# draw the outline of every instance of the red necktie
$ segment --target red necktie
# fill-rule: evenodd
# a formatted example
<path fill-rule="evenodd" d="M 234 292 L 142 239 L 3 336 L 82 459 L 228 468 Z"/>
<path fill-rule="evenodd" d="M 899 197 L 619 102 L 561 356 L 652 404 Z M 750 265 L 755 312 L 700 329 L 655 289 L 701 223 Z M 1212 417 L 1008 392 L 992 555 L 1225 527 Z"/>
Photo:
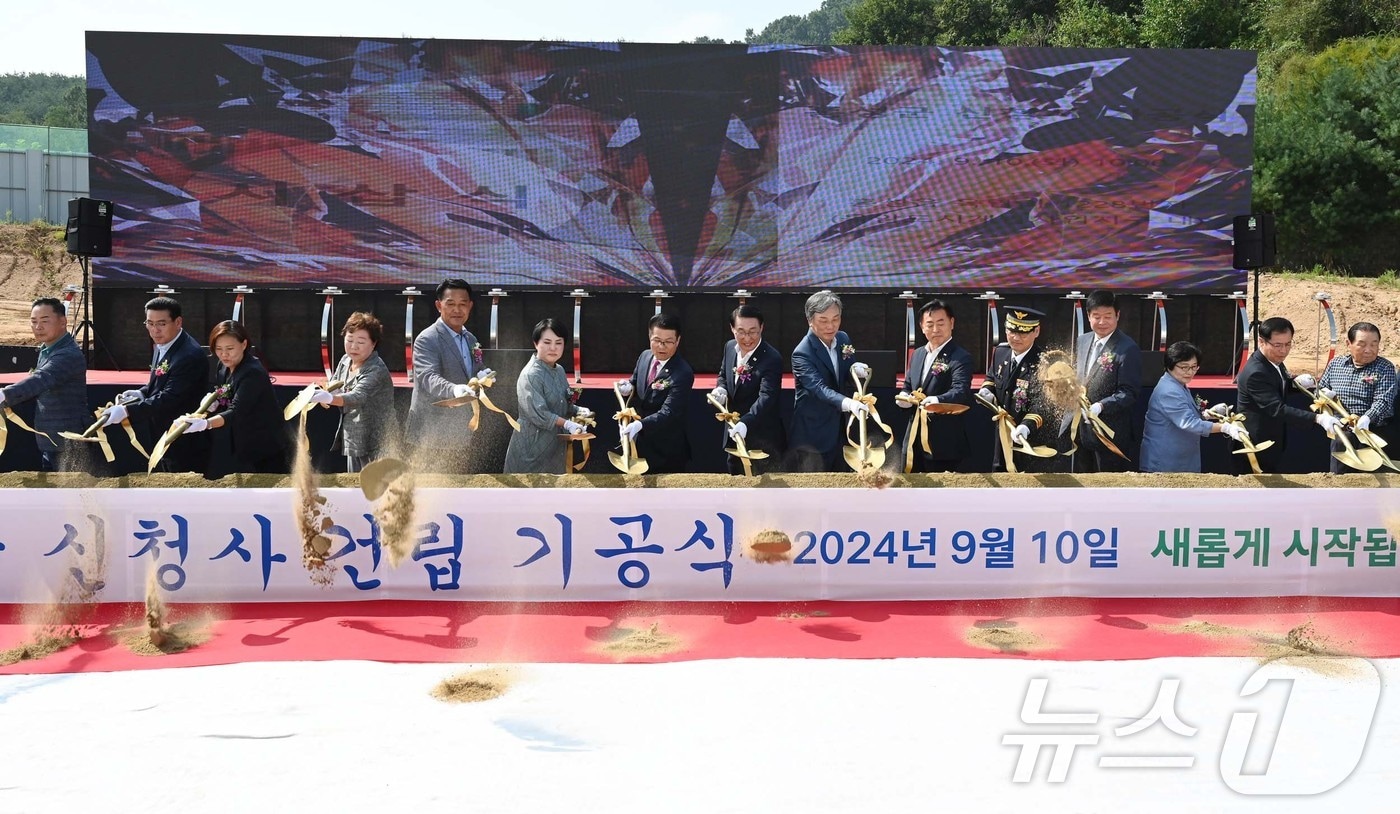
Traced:
<path fill-rule="evenodd" d="M 650 387 L 659 374 L 661 364 L 659 360 L 653 359 L 647 379 L 647 387 Z"/>

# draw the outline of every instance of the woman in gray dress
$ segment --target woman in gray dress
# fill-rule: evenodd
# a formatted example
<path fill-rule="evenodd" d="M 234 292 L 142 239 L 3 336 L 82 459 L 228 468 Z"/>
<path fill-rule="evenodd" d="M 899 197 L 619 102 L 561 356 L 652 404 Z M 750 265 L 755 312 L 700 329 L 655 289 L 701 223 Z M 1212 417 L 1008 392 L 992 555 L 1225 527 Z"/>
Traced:
<path fill-rule="evenodd" d="M 348 473 L 358 473 L 369 463 L 389 453 L 395 424 L 394 394 L 392 381 L 386 365 L 375 350 L 382 336 L 382 323 L 367 311 L 350 314 L 342 330 L 345 354 L 340 360 L 331 379 L 344 383 L 343 388 L 333 394 L 320 390 L 313 398 L 321 404 L 341 407 L 341 419 L 331 450 L 345 454 Z"/>
<path fill-rule="evenodd" d="M 571 403 L 567 375 L 558 363 L 564 352 L 563 329 L 555 319 L 545 318 L 533 328 L 532 339 L 536 352 L 520 374 L 517 384 L 520 430 L 511 437 L 506 456 L 504 470 L 507 474 L 530 473 L 565 474 L 567 441 L 560 434 L 580 434 L 586 429 L 570 418 L 592 416 L 591 411 Z"/>

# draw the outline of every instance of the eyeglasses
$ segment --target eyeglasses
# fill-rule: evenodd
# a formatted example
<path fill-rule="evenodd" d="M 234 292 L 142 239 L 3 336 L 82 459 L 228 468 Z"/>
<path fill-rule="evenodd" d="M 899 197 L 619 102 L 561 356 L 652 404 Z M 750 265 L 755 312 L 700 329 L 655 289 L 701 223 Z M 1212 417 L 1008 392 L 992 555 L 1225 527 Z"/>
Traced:
<path fill-rule="evenodd" d="M 1294 341 L 1290 340 L 1282 343 L 1274 342 L 1266 342 L 1265 344 L 1272 348 L 1280 350 L 1290 348 L 1292 347 Z"/>
<path fill-rule="evenodd" d="M 1177 370 L 1179 370 L 1184 373 L 1194 373 L 1198 372 L 1200 368 L 1200 364 L 1179 364 L 1175 366 Z"/>
<path fill-rule="evenodd" d="M 675 345 L 678 343 L 678 339 L 662 339 L 656 336 L 653 336 L 649 338 L 650 343 L 662 347 L 670 347 Z"/>
<path fill-rule="evenodd" d="M 737 337 L 741 336 L 746 337 L 753 337 L 758 336 L 762 333 L 762 328 L 756 329 L 747 329 L 731 328 L 733 334 Z"/>
<path fill-rule="evenodd" d="M 172 324 L 172 321 L 167 320 L 155 321 L 150 321 L 148 320 L 143 322 L 144 326 L 148 328 L 153 328 L 162 329 Z"/>

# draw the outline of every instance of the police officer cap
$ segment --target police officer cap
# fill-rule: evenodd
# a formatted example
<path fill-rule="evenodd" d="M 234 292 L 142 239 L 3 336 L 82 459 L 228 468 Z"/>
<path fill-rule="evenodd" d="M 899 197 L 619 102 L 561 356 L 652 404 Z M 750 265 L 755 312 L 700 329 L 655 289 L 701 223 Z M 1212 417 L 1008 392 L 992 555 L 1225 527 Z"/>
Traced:
<path fill-rule="evenodd" d="M 1008 306 L 1007 310 L 1006 326 L 1009 331 L 1030 332 L 1038 328 L 1045 315 L 1043 312 L 1029 308 L 1017 306 Z"/>

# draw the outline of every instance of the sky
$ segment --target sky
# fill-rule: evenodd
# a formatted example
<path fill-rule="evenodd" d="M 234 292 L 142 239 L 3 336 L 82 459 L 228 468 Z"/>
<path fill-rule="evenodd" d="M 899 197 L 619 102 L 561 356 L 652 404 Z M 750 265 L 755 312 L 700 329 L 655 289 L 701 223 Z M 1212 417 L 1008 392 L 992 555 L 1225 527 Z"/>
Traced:
<path fill-rule="evenodd" d="M 240 0 L 230 3 L 178 3 L 167 0 L 132 0 L 124 3 L 89 0 L 50 0 L 44 3 L 16 3 L 6 10 L 0 33 L 0 74 L 20 72 L 84 74 L 84 37 L 87 30 L 467 39 L 565 39 L 583 41 L 679 42 L 703 35 L 741 41 L 747 28 L 759 30 L 775 19 L 788 14 L 804 14 L 817 8 L 822 0 L 711 0 L 703 5 L 667 0 L 610 0 L 588 3 L 559 0 L 467 0 L 453 3 L 422 0 L 345 0 L 332 4 L 278 0 Z"/>

